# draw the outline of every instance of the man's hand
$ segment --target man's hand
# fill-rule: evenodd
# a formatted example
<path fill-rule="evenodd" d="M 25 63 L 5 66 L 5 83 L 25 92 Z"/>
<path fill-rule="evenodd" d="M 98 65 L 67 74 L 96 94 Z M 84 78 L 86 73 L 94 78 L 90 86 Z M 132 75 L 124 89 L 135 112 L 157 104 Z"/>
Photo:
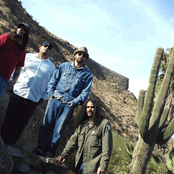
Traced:
<path fill-rule="evenodd" d="M 105 170 L 100 168 L 100 166 L 97 171 L 97 174 L 105 174 Z"/>
<path fill-rule="evenodd" d="M 15 80 L 9 80 L 8 82 L 9 86 L 12 86 L 13 87 L 16 82 Z"/>
<path fill-rule="evenodd" d="M 8 90 L 11 94 L 13 91 L 13 86 L 8 85 L 10 86 L 8 86 Z"/>
<path fill-rule="evenodd" d="M 56 162 L 56 163 L 60 164 L 61 162 L 61 164 L 65 162 L 65 158 L 62 156 L 56 156 L 58 157 L 54 157 L 54 159 Z"/>
<path fill-rule="evenodd" d="M 53 96 L 48 99 L 51 100 L 57 97 L 55 96 L 57 95 L 53 95 Z"/>
<path fill-rule="evenodd" d="M 67 103 L 70 107 L 74 106 L 70 103 L 72 102 L 67 102 Z"/>

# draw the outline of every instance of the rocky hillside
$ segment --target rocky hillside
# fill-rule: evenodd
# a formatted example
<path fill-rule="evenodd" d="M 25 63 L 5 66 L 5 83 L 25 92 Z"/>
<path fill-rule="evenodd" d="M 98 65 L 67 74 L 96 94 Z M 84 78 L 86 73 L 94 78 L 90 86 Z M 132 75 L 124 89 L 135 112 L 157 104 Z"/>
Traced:
<path fill-rule="evenodd" d="M 95 95 L 100 101 L 103 107 L 105 114 L 110 120 L 114 128 L 120 132 L 120 134 L 129 137 L 132 135 L 131 128 L 136 126 L 133 120 L 136 109 L 136 99 L 134 95 L 128 91 L 129 79 L 123 76 L 116 72 L 110 70 L 91 59 L 88 60 L 87 65 L 94 75 L 94 79 L 91 92 L 91 95 Z M 11 1 L 9 0 L 0 0 L 0 34 L 5 33 L 9 33 L 18 22 L 21 21 L 27 22 L 31 28 L 30 33 L 30 37 L 27 52 L 37 52 L 39 45 L 45 40 L 49 40 L 53 42 L 53 48 L 52 53 L 50 57 L 57 67 L 61 63 L 67 61 L 71 61 L 73 52 L 77 48 L 68 42 L 61 39 L 57 36 L 55 36 L 37 23 L 32 18 L 25 10 L 21 5 L 20 1 L 16 0 Z"/>
<path fill-rule="evenodd" d="M 104 115 L 108 118 L 112 126 L 112 129 L 117 131 L 120 135 L 131 140 L 132 141 L 136 141 L 138 136 L 138 131 L 136 123 L 134 119 L 136 110 L 136 106 L 137 100 L 133 93 L 128 91 L 129 79 L 123 76 L 116 72 L 110 70 L 96 62 L 90 58 L 87 63 L 88 68 L 93 72 L 94 78 L 92 88 L 90 95 L 95 96 L 100 102 L 102 106 Z M 0 0 L 0 34 L 9 33 L 17 23 L 21 21 L 26 22 L 30 25 L 31 29 L 29 43 L 27 48 L 27 52 L 37 52 L 39 46 L 43 41 L 48 40 L 53 41 L 53 48 L 52 53 L 50 57 L 57 67 L 61 63 L 67 61 L 72 61 L 72 54 L 76 47 L 64 40 L 54 35 L 41 26 L 35 21 L 32 18 L 21 5 L 21 2 L 17 0 Z M 18 142 L 15 147 L 17 147 L 23 150 L 28 153 L 32 151 L 36 147 L 39 129 L 40 125 L 41 125 L 47 101 L 45 101 L 38 107 L 33 116 L 30 120 Z M 0 101 L 0 129 L 4 119 L 10 93 L 7 90 Z M 56 153 L 57 155 L 61 152 L 73 130 L 74 129 L 73 124 L 69 124 L 66 129 Z M 5 164 L 11 161 L 12 165 L 18 166 L 16 161 L 9 156 L 6 158 L 2 158 L 4 159 L 3 163 Z M 5 153 L 0 151 L 0 168 L 2 167 L 1 162 L 1 157 Z M 34 157 L 30 155 L 30 161 L 24 160 L 29 165 Z M 33 169 L 28 169 L 28 173 L 38 173 Z M 73 123 L 74 118 L 79 109 L 77 108 L 71 121 Z M 4 148 L 5 148 L 0 138 L 0 146 L 2 150 Z M 10 171 L 10 167 L 5 166 L 5 169 Z M 44 169 L 45 174 L 50 169 Z"/>

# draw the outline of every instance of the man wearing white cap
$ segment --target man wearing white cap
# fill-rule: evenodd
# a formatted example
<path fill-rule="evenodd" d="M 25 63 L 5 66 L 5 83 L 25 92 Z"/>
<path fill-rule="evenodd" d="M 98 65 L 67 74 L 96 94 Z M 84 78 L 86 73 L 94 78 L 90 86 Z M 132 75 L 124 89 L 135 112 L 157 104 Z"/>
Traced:
<path fill-rule="evenodd" d="M 86 47 L 82 47 L 76 50 L 75 50 L 73 54 L 75 58 L 75 62 L 67 62 L 60 64 L 56 71 L 54 73 L 48 85 L 47 91 L 49 98 L 48 104 L 45 113 L 42 126 L 41 126 L 39 135 L 38 144 L 37 148 L 33 152 L 38 155 L 54 157 L 56 149 L 58 145 L 60 139 L 67 124 L 70 120 L 73 114 L 74 108 L 79 105 L 83 104 L 87 100 L 92 84 L 93 76 L 90 70 L 86 68 L 85 63 L 89 56 L 88 51 Z"/>

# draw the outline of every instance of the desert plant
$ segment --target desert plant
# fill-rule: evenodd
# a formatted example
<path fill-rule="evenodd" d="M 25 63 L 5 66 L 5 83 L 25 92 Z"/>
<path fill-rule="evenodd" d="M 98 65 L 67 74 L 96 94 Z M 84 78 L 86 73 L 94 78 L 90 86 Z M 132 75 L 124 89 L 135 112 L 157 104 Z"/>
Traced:
<path fill-rule="evenodd" d="M 109 165 L 107 174 L 127 174 L 128 168 L 131 161 L 131 157 L 133 156 L 129 155 L 131 154 L 132 148 L 134 148 L 134 144 L 127 139 L 119 135 L 118 134 L 116 131 L 113 131 L 113 148 L 111 157 Z M 128 152 L 129 150 L 129 153 Z"/>
<path fill-rule="evenodd" d="M 149 84 L 147 91 L 143 90 L 140 90 L 137 106 L 136 119 L 139 129 L 140 133 L 139 138 L 136 144 L 132 158 L 132 162 L 129 169 L 129 174 L 141 174 L 145 173 L 146 167 L 156 143 L 159 144 L 165 144 L 170 138 L 174 132 L 173 125 L 174 127 L 174 119 L 167 125 L 165 124 L 168 116 L 169 110 L 168 106 L 165 107 L 166 100 L 171 80 L 173 76 L 174 68 L 174 49 L 170 57 L 165 75 L 159 91 L 158 96 L 155 96 L 155 91 L 157 80 L 158 75 L 161 61 L 163 57 L 164 49 L 160 46 L 156 51 L 154 62 L 152 68 L 150 77 Z"/>
<path fill-rule="evenodd" d="M 166 161 L 166 165 L 169 170 L 173 173 L 174 173 L 174 145 L 172 145 L 167 155 Z"/>
<path fill-rule="evenodd" d="M 146 174 L 170 174 L 170 172 L 167 167 L 165 163 L 163 162 L 161 162 L 161 161 L 157 154 L 153 154 L 153 152 L 148 163 L 146 170 Z"/>

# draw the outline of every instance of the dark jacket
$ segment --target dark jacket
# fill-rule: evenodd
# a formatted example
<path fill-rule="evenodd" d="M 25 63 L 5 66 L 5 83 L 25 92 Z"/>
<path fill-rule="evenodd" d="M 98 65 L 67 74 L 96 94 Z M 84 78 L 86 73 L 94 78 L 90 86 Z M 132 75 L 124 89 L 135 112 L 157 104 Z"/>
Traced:
<path fill-rule="evenodd" d="M 83 124 L 79 125 L 75 132 L 68 141 L 67 144 L 62 153 L 61 156 L 64 156 L 65 158 L 72 152 L 75 147 L 78 147 L 75 160 L 75 167 L 77 167 L 78 163 L 80 160 L 81 155 L 83 155 L 83 173 L 86 174 L 96 174 L 97 172 L 98 167 L 107 170 L 112 150 L 112 134 L 110 125 L 107 119 L 103 119 L 99 126 L 95 126 L 92 128 L 88 128 L 88 121 Z"/>

